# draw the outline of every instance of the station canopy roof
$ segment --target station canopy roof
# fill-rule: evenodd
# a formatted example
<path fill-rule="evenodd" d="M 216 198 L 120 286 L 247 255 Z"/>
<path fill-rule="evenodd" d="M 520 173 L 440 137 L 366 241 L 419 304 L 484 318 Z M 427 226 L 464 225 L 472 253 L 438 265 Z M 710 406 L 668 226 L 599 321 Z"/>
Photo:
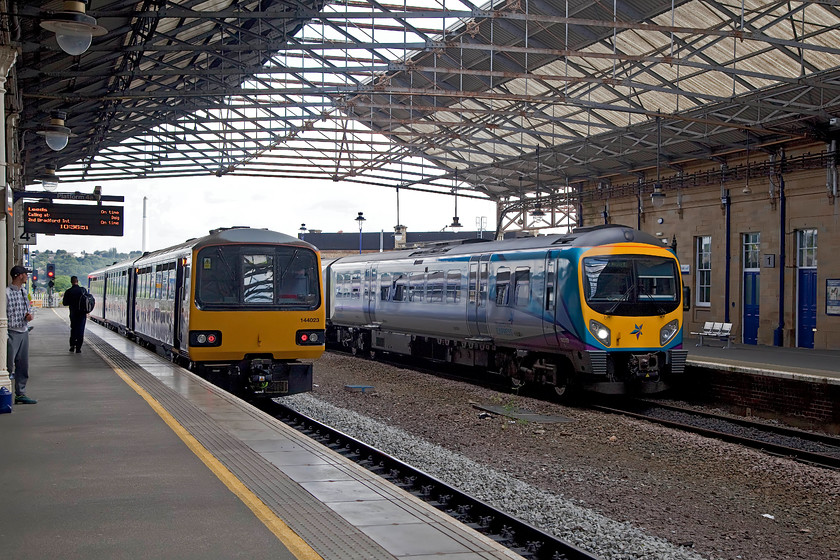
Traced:
<path fill-rule="evenodd" d="M 403 0 L 387 4 L 373 0 L 300 1 L 262 0 L 92 0 L 86 12 L 108 31 L 77 57 L 59 50 L 54 34 L 40 26 L 64 3 L 5 0 L 4 41 L 20 51 L 7 83 L 7 103 L 19 116 L 16 140 L 21 156 L 23 186 L 31 184 L 47 165 L 54 164 L 62 182 L 221 175 L 334 180 L 429 191 L 504 200 L 635 173 L 647 176 L 660 165 L 669 170 L 697 160 L 724 160 L 731 154 L 831 136 L 831 119 L 840 113 L 840 6 L 836 1 L 698 0 L 496 0 L 478 5 L 466 0 Z M 67 112 L 66 123 L 74 135 L 62 151 L 51 151 L 37 134 L 56 110 Z"/>

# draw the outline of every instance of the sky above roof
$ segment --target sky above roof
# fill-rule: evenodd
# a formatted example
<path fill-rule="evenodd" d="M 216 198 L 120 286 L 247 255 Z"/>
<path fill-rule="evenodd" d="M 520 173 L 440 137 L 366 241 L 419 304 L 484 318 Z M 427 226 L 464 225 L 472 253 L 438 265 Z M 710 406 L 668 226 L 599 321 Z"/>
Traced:
<path fill-rule="evenodd" d="M 124 235 L 120 237 L 79 235 L 37 235 L 37 242 L 30 249 L 41 251 L 62 249 L 73 252 L 104 250 L 115 248 L 121 253 L 142 249 L 143 213 L 143 198 L 147 197 L 146 206 L 147 250 L 157 250 L 206 234 L 209 230 L 220 227 L 241 226 L 265 228 L 295 236 L 300 232 L 301 225 L 326 232 L 358 232 L 357 212 L 364 212 L 363 232 L 381 231 L 392 233 L 397 221 L 397 196 L 395 190 L 341 183 L 285 179 L 226 177 L 194 178 L 101 182 L 102 195 L 124 196 Z M 455 204 L 453 197 L 401 189 L 399 193 L 399 221 L 411 231 L 439 231 L 452 222 Z M 485 230 L 495 230 L 495 203 L 458 197 L 458 215 L 466 230 L 478 229 L 476 219 L 485 218 Z M 61 183 L 58 191 L 93 193 L 94 183 Z"/>

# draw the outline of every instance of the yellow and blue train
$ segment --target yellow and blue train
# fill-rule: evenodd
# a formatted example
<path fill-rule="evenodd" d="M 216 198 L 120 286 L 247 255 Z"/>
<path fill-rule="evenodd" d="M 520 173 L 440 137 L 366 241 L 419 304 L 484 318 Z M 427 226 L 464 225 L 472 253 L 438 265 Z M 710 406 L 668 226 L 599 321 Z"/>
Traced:
<path fill-rule="evenodd" d="M 89 291 L 96 297 L 96 306 L 90 315 L 94 320 L 126 335 L 172 359 L 181 362 L 200 375 L 233 392 L 253 396 L 272 397 L 308 391 L 312 389 L 312 364 L 325 350 L 325 309 L 322 288 L 320 254 L 312 245 L 287 235 L 262 229 L 229 228 L 210 231 L 210 235 L 195 239 L 90 273 L 88 279 Z"/>
<path fill-rule="evenodd" d="M 571 386 L 602 394 L 659 393 L 684 372 L 687 352 L 682 349 L 683 297 L 680 267 L 676 257 L 657 237 L 623 226 L 598 226 L 578 229 L 569 234 L 484 242 L 472 240 L 393 252 L 342 257 L 325 264 L 328 341 L 365 355 L 387 352 L 477 367 L 507 376 L 518 384 L 537 384 L 562 397 Z"/>

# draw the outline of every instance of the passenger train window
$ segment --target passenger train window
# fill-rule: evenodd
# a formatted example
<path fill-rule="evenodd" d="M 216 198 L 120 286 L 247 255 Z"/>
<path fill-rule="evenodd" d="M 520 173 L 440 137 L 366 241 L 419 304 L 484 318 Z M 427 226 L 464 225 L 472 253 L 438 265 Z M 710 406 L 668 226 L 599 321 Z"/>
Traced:
<path fill-rule="evenodd" d="M 485 306 L 487 301 L 488 283 L 488 262 L 481 262 L 479 265 L 478 302 L 479 307 Z"/>
<path fill-rule="evenodd" d="M 469 303 L 471 304 L 476 302 L 477 298 L 477 270 L 478 268 L 476 263 L 471 263 L 469 266 L 469 275 L 468 279 L 469 283 Z"/>
<path fill-rule="evenodd" d="M 509 297 L 508 293 L 510 280 L 510 269 L 506 267 L 501 267 L 497 270 L 496 277 L 496 293 L 495 302 L 497 306 L 507 306 L 509 303 Z"/>
<path fill-rule="evenodd" d="M 394 281 L 394 288 L 393 301 L 406 301 L 407 297 L 407 286 L 408 282 L 407 278 L 403 275 L 399 275 Z"/>
<path fill-rule="evenodd" d="M 168 300 L 174 301 L 175 297 L 176 279 L 176 271 L 173 264 L 173 268 L 169 269 L 169 281 Z"/>
<path fill-rule="evenodd" d="M 389 299 L 391 288 L 391 273 L 383 273 L 380 277 L 380 301 L 388 301 Z"/>
<path fill-rule="evenodd" d="M 351 283 L 351 299 L 360 299 L 361 283 L 361 270 L 356 271 L 352 272 Z"/>
<path fill-rule="evenodd" d="M 428 274 L 426 290 L 427 292 L 427 302 L 443 302 L 444 284 L 444 275 L 443 271 L 433 271 Z"/>
<path fill-rule="evenodd" d="M 447 272 L 446 282 L 446 303 L 457 303 L 460 301 L 461 285 L 460 287 L 461 279 L 461 272 L 456 270 L 454 271 L 451 270 Z"/>
<path fill-rule="evenodd" d="M 409 301 L 417 302 L 421 302 L 424 300 L 425 280 L 425 273 L 413 273 L 410 275 L 409 288 Z"/>
<path fill-rule="evenodd" d="M 156 299 L 160 299 L 162 294 L 162 271 L 158 268 L 156 268 L 155 275 L 155 279 L 154 292 L 153 297 Z"/>
<path fill-rule="evenodd" d="M 556 281 L 555 262 L 549 262 L 546 278 L 546 291 L 545 308 L 548 312 L 554 309 L 555 283 Z"/>
<path fill-rule="evenodd" d="M 514 306 L 527 306 L 530 299 L 530 267 L 520 267 L 515 270 L 514 279 Z"/>

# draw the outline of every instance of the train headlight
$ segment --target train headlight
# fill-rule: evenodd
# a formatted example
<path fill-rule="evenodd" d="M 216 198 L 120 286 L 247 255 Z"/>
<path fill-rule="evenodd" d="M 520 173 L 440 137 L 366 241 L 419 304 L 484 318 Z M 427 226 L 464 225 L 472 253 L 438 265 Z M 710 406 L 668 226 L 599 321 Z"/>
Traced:
<path fill-rule="evenodd" d="M 322 330 L 302 330 L 296 332 L 296 345 L 307 345 L 309 346 L 320 345 L 325 345 L 325 332 Z"/>
<path fill-rule="evenodd" d="M 679 331 L 679 320 L 675 319 L 667 324 L 661 328 L 660 333 L 660 345 L 664 345 L 670 341 Z"/>
<path fill-rule="evenodd" d="M 609 347 L 611 344 L 611 333 L 610 329 L 599 322 L 594 320 L 590 320 L 589 329 L 592 335 L 605 346 Z"/>
<path fill-rule="evenodd" d="M 216 347 L 221 345 L 222 333 L 219 331 L 190 331 L 189 336 L 189 345 L 199 347 Z"/>

